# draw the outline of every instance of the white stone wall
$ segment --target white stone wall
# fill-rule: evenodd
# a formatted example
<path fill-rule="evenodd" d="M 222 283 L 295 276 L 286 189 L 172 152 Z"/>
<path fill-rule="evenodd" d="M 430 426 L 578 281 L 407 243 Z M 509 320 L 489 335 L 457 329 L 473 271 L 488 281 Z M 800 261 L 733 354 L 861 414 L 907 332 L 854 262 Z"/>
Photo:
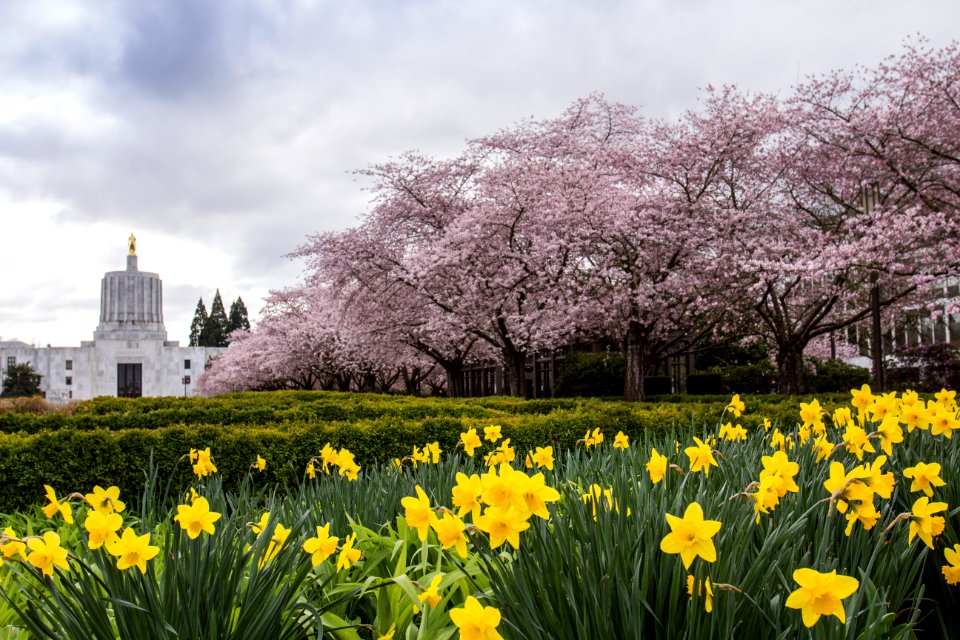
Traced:
<path fill-rule="evenodd" d="M 15 358 L 17 364 L 28 362 L 42 376 L 41 387 L 49 400 L 59 402 L 117 395 L 117 364 L 122 363 L 138 363 L 142 365 L 142 396 L 192 396 L 198 379 L 208 359 L 223 352 L 225 348 L 181 347 L 178 343 L 155 340 L 99 340 L 85 343 L 80 347 L 57 347 L 35 348 L 27 346 L 0 346 L 0 372 L 5 373 L 9 357 Z M 181 380 L 188 374 L 192 381 L 185 387 Z M 66 368 L 67 360 L 72 361 L 72 370 Z M 190 369 L 185 368 L 185 360 L 190 360 Z M 73 384 L 66 384 L 68 376 Z"/>

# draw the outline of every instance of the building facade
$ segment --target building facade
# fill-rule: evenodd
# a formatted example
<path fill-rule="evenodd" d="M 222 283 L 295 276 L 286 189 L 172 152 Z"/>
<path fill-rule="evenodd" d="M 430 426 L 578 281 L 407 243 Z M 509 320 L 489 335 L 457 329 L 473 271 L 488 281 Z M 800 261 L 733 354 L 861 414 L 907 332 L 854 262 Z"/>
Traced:
<path fill-rule="evenodd" d="M 11 365 L 27 363 L 42 376 L 41 389 L 48 400 L 59 402 L 105 396 L 123 397 L 192 395 L 197 379 L 209 360 L 226 349 L 209 347 L 181 347 L 177 341 L 168 341 L 162 314 L 162 283 L 158 274 L 139 271 L 134 239 L 132 235 L 125 270 L 105 273 L 101 285 L 100 321 L 91 341 L 83 341 L 79 347 L 34 347 L 21 342 L 0 342 L 0 385 L 4 374 Z"/>

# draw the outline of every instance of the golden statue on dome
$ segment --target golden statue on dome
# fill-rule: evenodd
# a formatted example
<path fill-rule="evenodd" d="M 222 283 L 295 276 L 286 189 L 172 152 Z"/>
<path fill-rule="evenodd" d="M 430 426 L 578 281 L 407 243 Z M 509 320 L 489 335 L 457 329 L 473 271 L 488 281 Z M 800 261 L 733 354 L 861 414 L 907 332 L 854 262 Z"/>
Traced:
<path fill-rule="evenodd" d="M 129 251 L 128 256 L 136 256 L 136 237 L 132 232 L 128 240 Z"/>

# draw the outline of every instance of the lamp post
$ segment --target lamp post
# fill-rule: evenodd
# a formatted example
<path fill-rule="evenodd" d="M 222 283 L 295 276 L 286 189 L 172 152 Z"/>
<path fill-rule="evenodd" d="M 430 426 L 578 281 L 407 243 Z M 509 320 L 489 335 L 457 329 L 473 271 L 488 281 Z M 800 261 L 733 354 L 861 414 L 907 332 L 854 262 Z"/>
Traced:
<path fill-rule="evenodd" d="M 873 364 L 874 382 L 877 391 L 881 392 L 885 391 L 885 378 L 881 321 L 879 274 L 875 269 L 871 274 L 871 305 L 872 325 L 871 348 Z M 875 183 L 862 188 L 861 195 L 864 212 L 869 215 L 873 212 L 879 201 L 879 186 Z"/>
<path fill-rule="evenodd" d="M 184 386 L 184 397 L 187 397 L 187 388 L 191 381 L 191 377 L 187 375 L 188 376 L 183 376 L 181 381 Z"/>

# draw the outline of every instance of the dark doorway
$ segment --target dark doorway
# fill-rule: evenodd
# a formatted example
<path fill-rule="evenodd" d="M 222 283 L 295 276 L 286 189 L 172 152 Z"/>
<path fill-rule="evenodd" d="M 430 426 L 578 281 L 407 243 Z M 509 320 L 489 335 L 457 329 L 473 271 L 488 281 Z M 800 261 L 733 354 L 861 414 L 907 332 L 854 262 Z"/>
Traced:
<path fill-rule="evenodd" d="M 135 398 L 142 396 L 142 364 L 118 363 L 117 368 L 117 396 Z"/>

